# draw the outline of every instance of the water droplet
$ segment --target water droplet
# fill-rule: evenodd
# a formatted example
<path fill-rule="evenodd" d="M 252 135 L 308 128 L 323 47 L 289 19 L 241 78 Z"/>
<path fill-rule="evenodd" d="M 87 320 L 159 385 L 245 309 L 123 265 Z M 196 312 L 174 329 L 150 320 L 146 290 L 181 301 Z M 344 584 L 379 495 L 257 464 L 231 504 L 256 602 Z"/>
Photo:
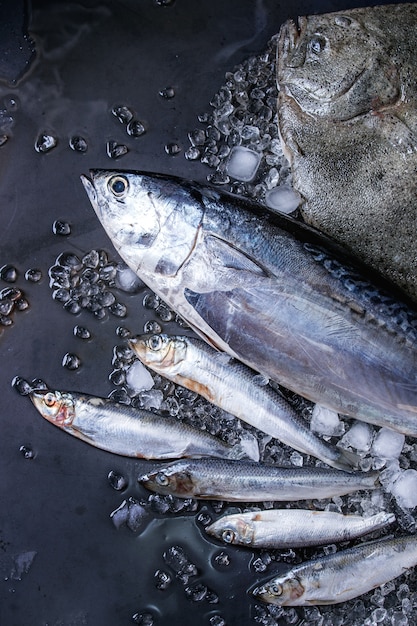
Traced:
<path fill-rule="evenodd" d="M 27 381 L 19 376 L 15 376 L 12 381 L 11 385 L 20 395 L 24 396 L 29 395 L 29 394 L 32 390 L 32 385 Z"/>
<path fill-rule="evenodd" d="M 82 257 L 82 262 L 85 267 L 94 269 L 98 267 L 99 261 L 99 255 L 98 251 L 93 249 Z"/>
<path fill-rule="evenodd" d="M 195 602 L 199 602 L 203 601 L 206 597 L 208 589 L 207 586 L 201 583 L 199 583 L 192 586 L 186 586 L 184 590 L 187 598 Z"/>
<path fill-rule="evenodd" d="M 158 569 L 155 573 L 154 575 L 156 588 L 160 590 L 164 590 L 168 588 L 172 581 L 172 577 L 171 576 L 168 572 L 161 570 Z"/>
<path fill-rule="evenodd" d="M 115 369 L 117 370 L 113 370 L 109 376 L 109 380 L 113 384 L 117 386 L 123 385 L 126 381 L 126 376 L 124 370 L 120 369 Z"/>
<path fill-rule="evenodd" d="M 39 269 L 32 268 L 27 270 L 25 274 L 25 278 L 27 281 L 34 282 L 38 282 L 40 281 L 42 277 L 42 273 L 40 269 Z"/>
<path fill-rule="evenodd" d="M 99 279 L 103 281 L 104 282 L 109 282 L 113 280 L 116 276 L 116 266 L 112 264 L 110 264 L 100 268 L 99 273 Z"/>
<path fill-rule="evenodd" d="M 177 143 L 173 142 L 169 143 L 164 146 L 165 152 L 170 156 L 174 156 L 180 153 L 181 149 L 181 148 Z"/>
<path fill-rule="evenodd" d="M 230 564 L 230 559 L 229 555 L 225 552 L 223 552 L 223 551 L 214 556 L 214 560 L 215 564 L 220 567 L 228 567 Z"/>
<path fill-rule="evenodd" d="M 69 145 L 71 149 L 77 152 L 85 153 L 87 151 L 88 147 L 87 141 L 83 137 L 79 136 L 75 135 L 77 136 L 72 136 L 69 141 Z"/>
<path fill-rule="evenodd" d="M 12 311 L 14 307 L 14 303 L 8 298 L 4 298 L 0 300 L 0 314 L 5 316 L 9 315 Z"/>
<path fill-rule="evenodd" d="M 130 405 L 131 400 L 125 389 L 118 389 L 111 392 L 108 397 L 114 401 L 115 402 L 122 404 Z"/>
<path fill-rule="evenodd" d="M 155 309 L 159 306 L 160 302 L 160 300 L 159 296 L 153 293 L 149 293 L 144 296 L 143 301 L 143 306 L 148 309 Z"/>
<path fill-rule="evenodd" d="M 167 99 L 172 99 L 175 95 L 175 91 L 173 87 L 167 87 L 159 91 L 159 94 L 162 98 Z"/>
<path fill-rule="evenodd" d="M 62 362 L 62 366 L 71 371 L 76 370 L 80 367 L 81 363 L 81 362 L 80 358 L 76 355 L 72 353 L 66 353 L 63 358 Z"/>
<path fill-rule="evenodd" d="M 13 287 L 9 287 L 2 289 L 0 292 L 0 297 L 1 299 L 6 298 L 10 299 L 11 301 L 15 302 L 20 299 L 23 295 L 22 291 L 20 289 Z"/>
<path fill-rule="evenodd" d="M 154 626 L 154 619 L 151 613 L 145 612 L 141 613 L 135 613 L 132 617 L 132 622 L 141 626 Z"/>
<path fill-rule="evenodd" d="M 139 137 L 144 134 L 145 134 L 146 130 L 144 125 L 141 121 L 137 120 L 133 120 L 128 123 L 127 128 L 127 134 L 133 137 Z"/>
<path fill-rule="evenodd" d="M 82 269 L 82 263 L 78 256 L 71 252 L 62 252 L 56 259 L 56 264 L 63 267 L 67 267 L 76 272 Z"/>
<path fill-rule="evenodd" d="M 19 450 L 25 459 L 33 459 L 35 455 L 33 451 L 29 446 L 23 445 L 21 446 L 20 446 Z"/>
<path fill-rule="evenodd" d="M 76 301 L 72 299 L 68 299 L 64 304 L 64 307 L 66 311 L 73 315 L 78 315 L 81 311 L 81 305 Z"/>
<path fill-rule="evenodd" d="M 59 288 L 55 290 L 54 290 L 52 294 L 53 299 L 54 299 L 62 303 L 66 303 L 70 300 L 70 296 L 69 291 L 63 288 Z"/>
<path fill-rule="evenodd" d="M 201 155 L 201 151 L 196 147 L 193 146 L 186 150 L 185 155 L 184 155 L 187 160 L 195 160 L 199 159 Z"/>
<path fill-rule="evenodd" d="M 23 297 L 16 300 L 15 305 L 17 310 L 19 311 L 23 311 L 29 308 L 29 301 L 25 298 Z"/>
<path fill-rule="evenodd" d="M 181 546 L 175 545 L 167 549 L 163 554 L 164 561 L 175 573 L 177 577 L 183 584 L 187 584 L 190 577 L 198 574 L 197 568 L 189 559 L 184 550 Z"/>
<path fill-rule="evenodd" d="M 123 144 L 118 144 L 116 141 L 112 140 L 107 142 L 106 147 L 106 151 L 108 156 L 113 159 L 116 159 L 123 156 L 127 154 L 129 150 L 127 146 Z"/>
<path fill-rule="evenodd" d="M 47 153 L 57 146 L 58 141 L 55 137 L 44 132 L 40 134 L 36 140 L 35 145 L 35 150 L 39 153 Z"/>
<path fill-rule="evenodd" d="M 6 316 L 0 314 L 0 325 L 5 327 L 10 326 L 13 324 L 13 320 L 10 318 Z"/>
<path fill-rule="evenodd" d="M 109 309 L 112 314 L 113 315 L 117 317 L 125 317 L 127 313 L 127 307 L 123 304 L 119 302 L 116 302 L 110 306 Z"/>
<path fill-rule="evenodd" d="M 145 333 L 154 334 L 158 334 L 162 333 L 162 328 L 160 324 L 155 320 L 148 320 L 144 325 L 144 331 Z"/>
<path fill-rule="evenodd" d="M 40 378 L 36 378 L 31 381 L 32 389 L 37 390 L 47 390 L 48 388 L 47 384 L 41 379 Z"/>
<path fill-rule="evenodd" d="M 4 281 L 10 283 L 15 283 L 18 277 L 18 271 L 13 265 L 7 264 L 0 268 L 0 278 Z"/>
<path fill-rule="evenodd" d="M 108 480 L 111 487 L 117 491 L 120 491 L 126 488 L 128 484 L 128 482 L 124 476 L 120 474 L 113 470 L 111 470 L 108 475 Z"/>
<path fill-rule="evenodd" d="M 111 110 L 112 114 L 123 124 L 127 124 L 133 120 L 134 113 L 130 108 L 124 105 L 115 105 Z"/>
<path fill-rule="evenodd" d="M 4 135 L 0 135 L 0 147 L 6 144 L 9 138 L 6 134 L 2 134 Z"/>
<path fill-rule="evenodd" d="M 214 615 L 209 618 L 210 626 L 227 626 L 226 622 L 222 616 L 218 615 Z"/>
<path fill-rule="evenodd" d="M 115 331 L 117 336 L 124 339 L 127 338 L 131 336 L 131 334 L 130 330 L 123 326 L 118 326 Z"/>
<path fill-rule="evenodd" d="M 91 334 L 89 330 L 85 327 L 78 325 L 76 325 L 73 330 L 75 336 L 81 339 L 86 340 L 91 338 Z"/>
<path fill-rule="evenodd" d="M 53 222 L 52 228 L 54 235 L 67 236 L 71 234 L 71 227 L 69 223 L 65 221 L 57 220 Z"/>
<path fill-rule="evenodd" d="M 164 322 L 168 322 L 172 321 L 175 317 L 175 314 L 166 304 L 162 303 L 156 308 L 156 313 L 160 319 Z"/>

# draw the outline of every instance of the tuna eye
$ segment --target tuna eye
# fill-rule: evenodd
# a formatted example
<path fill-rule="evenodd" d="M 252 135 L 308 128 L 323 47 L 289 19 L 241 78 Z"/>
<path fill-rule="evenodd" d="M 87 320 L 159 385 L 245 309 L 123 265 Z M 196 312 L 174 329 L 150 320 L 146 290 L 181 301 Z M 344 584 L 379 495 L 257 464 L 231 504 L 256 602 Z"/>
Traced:
<path fill-rule="evenodd" d="M 113 193 L 114 196 L 118 197 L 122 197 L 127 192 L 129 185 L 128 181 L 125 177 L 117 175 L 119 176 L 114 176 L 109 180 L 108 185 L 109 190 Z"/>
<path fill-rule="evenodd" d="M 319 35 L 315 35 L 310 41 L 309 45 L 311 52 L 315 54 L 319 54 L 325 49 L 326 45 L 326 39 L 323 37 Z"/>
<path fill-rule="evenodd" d="M 157 473 L 155 477 L 155 482 L 159 485 L 164 487 L 169 485 L 169 480 L 167 476 L 161 472 L 159 473 Z"/>
<path fill-rule="evenodd" d="M 161 349 L 163 342 L 162 338 L 158 335 L 154 335 L 149 338 L 148 343 L 149 347 L 154 351 L 157 351 Z"/>
<path fill-rule="evenodd" d="M 48 407 L 52 407 L 55 403 L 56 399 L 54 394 L 52 392 L 48 392 L 44 397 L 44 404 Z"/>
<path fill-rule="evenodd" d="M 223 530 L 222 537 L 223 541 L 227 543 L 233 543 L 235 537 L 235 533 L 231 530 L 229 529 L 224 531 Z"/>
<path fill-rule="evenodd" d="M 278 596 L 282 594 L 282 586 L 278 584 L 274 584 L 272 585 L 271 585 L 270 589 L 272 593 L 272 594 Z"/>

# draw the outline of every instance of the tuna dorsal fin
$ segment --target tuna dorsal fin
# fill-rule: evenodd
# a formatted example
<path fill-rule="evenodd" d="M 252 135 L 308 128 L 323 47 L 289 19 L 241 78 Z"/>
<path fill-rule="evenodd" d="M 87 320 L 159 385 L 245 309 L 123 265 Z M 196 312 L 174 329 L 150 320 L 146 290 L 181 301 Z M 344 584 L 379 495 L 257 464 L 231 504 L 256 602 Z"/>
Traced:
<path fill-rule="evenodd" d="M 223 267 L 235 270 L 250 272 L 262 276 L 267 276 L 267 272 L 254 260 L 228 242 L 213 235 L 207 235 L 205 238 L 205 242 L 208 253 L 216 258 L 221 263 Z"/>

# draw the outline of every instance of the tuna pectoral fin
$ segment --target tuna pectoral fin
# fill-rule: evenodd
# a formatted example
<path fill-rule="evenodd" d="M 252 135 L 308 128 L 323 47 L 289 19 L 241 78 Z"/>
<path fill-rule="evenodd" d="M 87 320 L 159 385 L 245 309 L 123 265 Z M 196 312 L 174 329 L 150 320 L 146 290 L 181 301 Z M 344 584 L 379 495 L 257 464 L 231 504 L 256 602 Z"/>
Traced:
<path fill-rule="evenodd" d="M 224 268 L 235 270 L 249 272 L 261 276 L 268 276 L 267 272 L 255 261 L 243 252 L 227 242 L 213 235 L 205 236 L 205 245 L 210 257 L 216 258 Z"/>

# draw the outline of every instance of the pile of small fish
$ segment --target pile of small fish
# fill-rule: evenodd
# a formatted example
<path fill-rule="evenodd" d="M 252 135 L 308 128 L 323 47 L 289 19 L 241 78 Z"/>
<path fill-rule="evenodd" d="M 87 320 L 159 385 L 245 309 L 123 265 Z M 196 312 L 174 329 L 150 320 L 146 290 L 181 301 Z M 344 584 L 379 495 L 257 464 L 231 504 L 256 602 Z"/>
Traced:
<path fill-rule="evenodd" d="M 182 180 L 137 172 L 94 170 L 81 178 L 95 211 L 118 252 L 131 269 L 203 339 L 155 334 L 129 338 L 129 345 L 144 364 L 166 378 L 197 393 L 224 410 L 303 453 L 309 454 L 334 467 L 280 467 L 259 463 L 259 451 L 239 443 L 232 446 L 207 433 L 150 412 L 79 393 L 34 389 L 29 394 L 35 406 L 47 420 L 93 445 L 118 454 L 157 460 L 172 460 L 139 477 L 139 482 L 152 491 L 184 498 L 213 499 L 239 502 L 291 501 L 326 498 L 380 486 L 377 472 L 354 472 L 358 457 L 315 436 L 289 403 L 267 383 L 273 380 L 298 394 L 342 414 L 417 438 L 417 314 L 377 277 L 372 282 L 360 267 L 311 229 L 287 217 L 279 217 L 255 205 Z M 404 570 L 417 564 L 417 538 L 409 535 L 364 543 L 299 565 L 251 590 L 262 601 L 283 606 L 331 604 L 349 600 L 400 575 Z M 283 509 L 224 516 L 206 528 L 208 533 L 228 544 L 275 548 L 319 545 L 350 540 L 386 527 L 396 520 L 389 512 L 367 517 L 322 511 Z M 319 54 L 326 40 L 317 34 L 310 53 Z M 353 24 L 350 17 L 338 18 L 343 29 Z M 295 39 L 289 26 L 285 26 L 282 35 Z"/>

